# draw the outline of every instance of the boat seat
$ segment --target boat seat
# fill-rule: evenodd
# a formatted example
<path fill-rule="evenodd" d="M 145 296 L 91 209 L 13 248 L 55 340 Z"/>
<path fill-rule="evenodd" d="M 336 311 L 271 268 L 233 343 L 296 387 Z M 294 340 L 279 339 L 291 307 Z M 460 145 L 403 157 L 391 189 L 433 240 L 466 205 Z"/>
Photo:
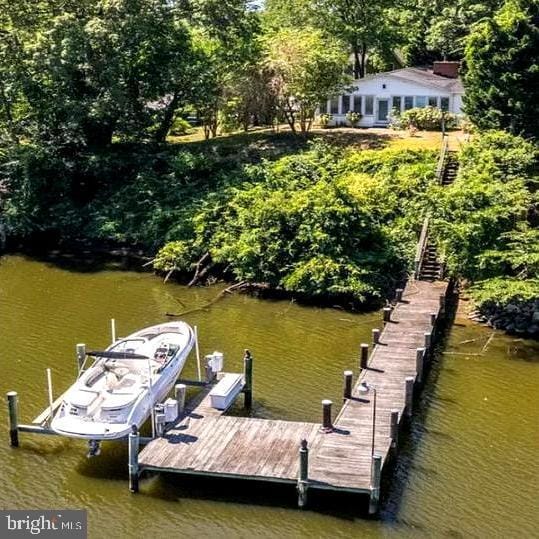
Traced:
<path fill-rule="evenodd" d="M 100 407 L 104 410 L 110 410 L 118 408 L 123 408 L 131 404 L 138 398 L 139 394 L 137 393 L 107 393 L 104 401 Z"/>
<path fill-rule="evenodd" d="M 99 393 L 95 391 L 83 388 L 78 388 L 71 391 L 68 396 L 66 400 L 72 405 L 79 408 L 86 408 L 90 406 L 96 399 L 99 395 Z"/>

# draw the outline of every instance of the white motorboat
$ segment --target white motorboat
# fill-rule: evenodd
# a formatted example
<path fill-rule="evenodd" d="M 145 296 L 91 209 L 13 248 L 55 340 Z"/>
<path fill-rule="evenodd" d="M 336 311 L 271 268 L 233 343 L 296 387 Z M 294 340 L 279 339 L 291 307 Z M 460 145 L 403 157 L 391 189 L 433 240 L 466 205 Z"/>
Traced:
<path fill-rule="evenodd" d="M 155 405 L 163 400 L 170 391 L 180 373 L 195 342 L 195 336 L 191 327 L 183 322 L 171 322 L 146 328 L 116 341 L 104 351 L 86 353 L 96 358 L 92 366 L 82 372 L 77 380 L 66 393 L 58 410 L 51 423 L 51 428 L 61 435 L 91 440 L 90 450 L 97 449 L 99 440 L 111 440 L 126 437 L 135 424 L 138 428 L 148 419 Z"/>

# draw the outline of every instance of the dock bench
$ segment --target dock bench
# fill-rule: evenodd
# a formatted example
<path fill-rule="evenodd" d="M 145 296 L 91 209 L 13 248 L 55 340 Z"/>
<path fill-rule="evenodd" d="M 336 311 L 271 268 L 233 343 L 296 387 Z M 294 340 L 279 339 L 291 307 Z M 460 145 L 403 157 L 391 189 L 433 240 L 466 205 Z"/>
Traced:
<path fill-rule="evenodd" d="M 225 410 L 230 407 L 234 400 L 244 387 L 244 379 L 242 374 L 228 373 L 223 376 L 223 377 L 209 393 L 212 407 L 221 410 Z"/>

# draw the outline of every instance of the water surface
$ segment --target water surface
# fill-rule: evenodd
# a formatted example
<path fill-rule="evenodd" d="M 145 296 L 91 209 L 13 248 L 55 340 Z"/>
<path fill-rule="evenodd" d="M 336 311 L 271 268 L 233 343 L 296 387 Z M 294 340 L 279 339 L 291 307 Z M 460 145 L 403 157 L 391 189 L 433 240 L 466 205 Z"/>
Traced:
<path fill-rule="evenodd" d="M 2 476 L 0 506 L 8 508 L 88 508 L 90 537 L 141 537 L 145 535 L 231 537 L 539 537 L 537 498 L 539 479 L 539 345 L 457 320 L 449 333 L 444 353 L 438 356 L 417 406 L 417 413 L 407 435 L 378 521 L 361 518 L 361 497 L 314 496 L 310 510 L 296 511 L 294 489 L 255 484 L 207 481 L 162 476 L 143 480 L 140 495 L 129 494 L 127 484 L 126 448 L 120 443 L 105 445 L 101 457 L 87 461 L 83 441 L 21 434 L 21 448 L 9 449 L 5 406 L 1 406 L 0 457 Z M 45 367 L 51 367 L 56 395 L 70 385 L 75 374 L 74 344 L 81 341 L 94 348 L 108 345 L 110 317 L 116 318 L 119 335 L 166 320 L 165 312 L 186 312 L 209 303 L 221 291 L 219 287 L 190 289 L 174 284 L 165 285 L 153 275 L 84 266 L 75 269 L 17 256 L 0 258 L 0 388 L 3 393 L 13 389 L 19 391 L 21 419 L 28 422 L 47 405 Z M 322 397 L 340 401 L 343 370 L 356 367 L 358 343 L 369 340 L 372 327 L 379 327 L 380 313 L 352 314 L 338 310 L 304 307 L 288 301 L 266 301 L 235 294 L 213 304 L 210 308 L 189 312 L 183 319 L 199 328 L 202 353 L 224 351 L 226 370 L 241 370 L 243 348 L 250 348 L 255 358 L 255 415 L 318 422 Z M 196 363 L 192 359 L 183 373 L 188 377 L 196 376 Z"/>

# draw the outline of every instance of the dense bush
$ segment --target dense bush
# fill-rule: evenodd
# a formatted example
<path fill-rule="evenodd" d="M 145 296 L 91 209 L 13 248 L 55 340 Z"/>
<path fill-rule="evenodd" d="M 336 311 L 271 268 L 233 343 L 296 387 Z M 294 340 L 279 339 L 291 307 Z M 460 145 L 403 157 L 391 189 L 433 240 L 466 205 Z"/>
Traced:
<path fill-rule="evenodd" d="M 490 312 L 494 306 L 503 310 L 505 304 L 518 300 L 525 301 L 539 298 L 539 244 L 537 183 L 538 179 L 538 153 L 536 147 L 523 139 L 503 132 L 493 131 L 478 136 L 460 151 L 460 167 L 457 179 L 452 186 L 431 191 L 434 219 L 433 230 L 442 256 L 450 273 L 475 283 L 471 292 L 481 311 Z"/>
<path fill-rule="evenodd" d="M 413 108 L 405 111 L 401 114 L 393 110 L 390 121 L 392 127 L 398 129 L 407 129 L 413 127 L 422 130 L 427 130 L 442 131 L 442 120 L 444 120 L 446 129 L 456 126 L 456 118 L 455 114 L 449 112 L 445 112 L 436 107 L 429 106 L 422 108 Z"/>

